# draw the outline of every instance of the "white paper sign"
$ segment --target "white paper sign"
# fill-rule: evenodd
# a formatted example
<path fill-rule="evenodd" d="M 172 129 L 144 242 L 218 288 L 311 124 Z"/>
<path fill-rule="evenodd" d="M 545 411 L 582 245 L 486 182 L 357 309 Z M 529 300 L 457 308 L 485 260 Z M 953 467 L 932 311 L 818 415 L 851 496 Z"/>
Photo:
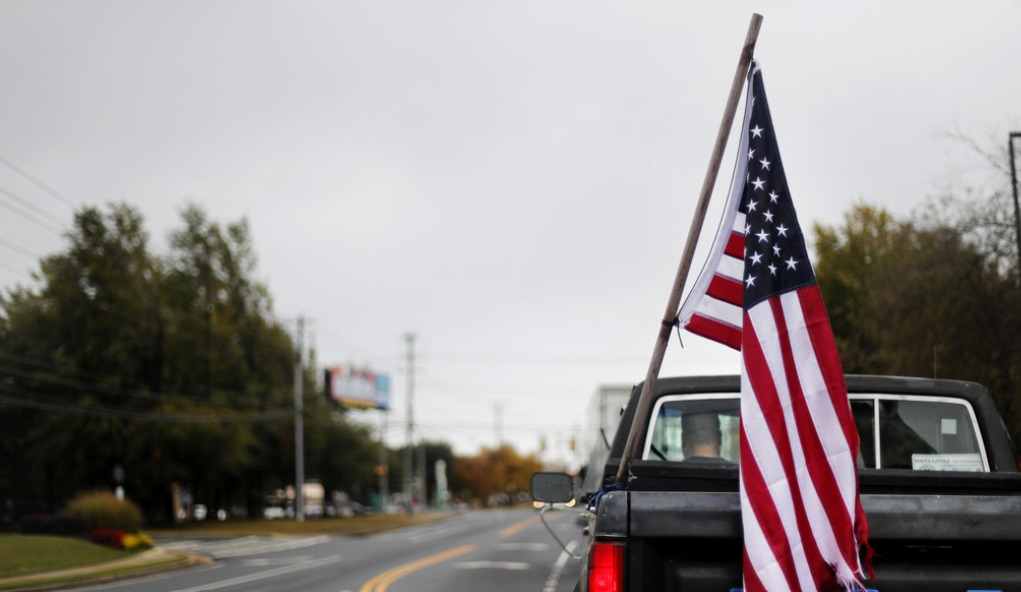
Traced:
<path fill-rule="evenodd" d="M 973 453 L 965 454 L 912 454 L 912 470 L 947 471 L 961 471 L 980 472 L 984 470 L 981 455 Z"/>

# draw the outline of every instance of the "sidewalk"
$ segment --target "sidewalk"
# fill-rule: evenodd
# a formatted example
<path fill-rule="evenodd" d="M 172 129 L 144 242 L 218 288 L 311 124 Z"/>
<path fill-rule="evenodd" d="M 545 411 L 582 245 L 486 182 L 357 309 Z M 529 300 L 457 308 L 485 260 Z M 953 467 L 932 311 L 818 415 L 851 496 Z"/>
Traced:
<path fill-rule="evenodd" d="M 211 563 L 211 559 L 200 555 L 163 549 L 158 547 L 121 559 L 89 566 L 6 578 L 0 578 L 0 590 L 6 591 L 19 590 L 46 590 L 83 584 L 110 581 L 123 578 L 134 577 L 167 570 Z"/>

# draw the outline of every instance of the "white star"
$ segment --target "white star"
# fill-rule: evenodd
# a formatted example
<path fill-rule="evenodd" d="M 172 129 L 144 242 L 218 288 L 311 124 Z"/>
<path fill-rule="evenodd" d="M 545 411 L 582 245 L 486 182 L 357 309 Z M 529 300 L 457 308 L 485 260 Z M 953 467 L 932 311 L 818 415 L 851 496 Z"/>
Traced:
<path fill-rule="evenodd" d="M 768 170 L 769 170 L 772 163 L 765 158 L 763 158 L 763 159 L 759 161 L 763 169 Z"/>
<path fill-rule="evenodd" d="M 755 277 L 751 275 L 750 275 L 745 280 L 746 284 L 746 288 L 750 288 L 750 287 L 754 286 L 755 281 Z"/>
<path fill-rule="evenodd" d="M 771 191 L 769 194 L 770 199 L 771 203 L 776 203 L 779 197 L 776 193 Z"/>
<path fill-rule="evenodd" d="M 750 261 L 752 265 L 758 264 L 762 263 L 761 262 L 762 255 L 760 253 L 756 252 L 751 256 Z"/>
<path fill-rule="evenodd" d="M 785 261 L 784 261 L 786 264 L 788 269 L 791 270 L 796 270 L 796 267 L 797 263 L 792 257 Z"/>
<path fill-rule="evenodd" d="M 752 181 L 752 183 L 754 186 L 756 190 L 763 190 L 765 181 L 757 177 L 756 180 Z"/>
<path fill-rule="evenodd" d="M 745 235 L 749 234 L 751 232 L 751 228 L 750 224 L 746 224 L 746 226 L 744 232 Z"/>
<path fill-rule="evenodd" d="M 770 276 L 775 276 L 777 270 L 776 266 L 771 263 L 767 266 L 770 271 Z"/>
<path fill-rule="evenodd" d="M 750 160 L 754 158 L 755 149 L 750 149 L 748 153 L 748 159 Z"/>
<path fill-rule="evenodd" d="M 775 244 L 772 248 L 773 248 L 774 255 L 778 257 L 780 256 L 780 250 L 781 250 L 779 245 Z"/>
<path fill-rule="evenodd" d="M 779 236 L 783 236 L 785 237 L 787 236 L 787 232 L 789 229 L 782 224 L 780 224 L 776 229 L 778 233 Z"/>
<path fill-rule="evenodd" d="M 756 126 L 750 130 L 752 135 L 752 137 L 756 137 L 761 138 L 761 132 L 764 130 L 761 128 L 756 124 Z"/>
<path fill-rule="evenodd" d="M 748 205 L 748 212 L 751 212 L 756 211 L 757 205 L 757 201 L 753 200 L 751 200 Z"/>
<path fill-rule="evenodd" d="M 772 223 L 774 216 L 774 215 L 771 211 L 767 210 L 763 215 L 768 222 Z"/>
<path fill-rule="evenodd" d="M 760 232 L 755 235 L 759 237 L 759 242 L 768 242 L 768 239 L 769 235 L 765 230 L 761 230 Z"/>

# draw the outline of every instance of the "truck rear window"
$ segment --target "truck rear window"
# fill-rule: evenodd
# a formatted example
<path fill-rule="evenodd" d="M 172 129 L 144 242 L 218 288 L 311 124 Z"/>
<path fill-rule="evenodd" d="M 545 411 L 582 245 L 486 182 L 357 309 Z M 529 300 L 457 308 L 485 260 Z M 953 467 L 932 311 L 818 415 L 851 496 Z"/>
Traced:
<path fill-rule="evenodd" d="M 884 394 L 851 394 L 851 405 L 860 440 L 859 466 L 863 468 L 897 469 L 937 471 L 988 471 L 989 467 L 972 408 L 966 401 L 944 397 L 925 397 Z M 662 397 L 656 402 L 642 458 L 648 460 L 732 464 L 739 462 L 739 398 L 735 393 L 701 394 L 694 395 L 671 395 Z"/>
<path fill-rule="evenodd" d="M 951 471 L 989 471 L 988 464 L 971 407 L 963 400 L 934 397 L 906 397 L 894 395 L 851 395 L 851 404 L 861 443 L 860 465 L 867 468 Z"/>
<path fill-rule="evenodd" d="M 739 458 L 739 399 L 735 394 L 673 396 L 661 397 L 656 404 L 643 458 L 651 460 L 678 461 L 699 461 L 723 463 L 737 463 Z"/>

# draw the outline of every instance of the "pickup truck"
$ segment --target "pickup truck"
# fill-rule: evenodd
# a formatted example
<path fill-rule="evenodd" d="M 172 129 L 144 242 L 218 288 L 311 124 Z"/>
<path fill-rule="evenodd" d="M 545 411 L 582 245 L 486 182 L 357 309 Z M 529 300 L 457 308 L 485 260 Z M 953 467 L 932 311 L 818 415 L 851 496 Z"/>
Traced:
<path fill-rule="evenodd" d="M 1021 590 L 1021 474 L 1009 435 L 985 387 L 969 382 L 917 378 L 849 375 L 846 379 L 852 411 L 860 437 L 859 476 L 861 500 L 869 521 L 875 579 L 866 582 L 869 589 L 881 592 L 948 592 Z M 641 592 L 645 591 L 730 592 L 742 589 L 742 531 L 738 490 L 739 376 L 709 376 L 658 379 L 647 422 L 633 422 L 641 386 L 636 386 L 601 467 L 589 467 L 588 484 L 594 471 L 603 478 L 604 488 L 590 486 L 579 496 L 589 504 L 579 592 Z M 685 447 L 685 416 L 715 415 L 718 458 L 702 458 Z M 546 473 L 533 476 L 533 497 L 542 502 L 568 502 L 576 495 L 566 475 Z M 625 484 L 612 485 L 632 424 L 647 426 Z"/>

